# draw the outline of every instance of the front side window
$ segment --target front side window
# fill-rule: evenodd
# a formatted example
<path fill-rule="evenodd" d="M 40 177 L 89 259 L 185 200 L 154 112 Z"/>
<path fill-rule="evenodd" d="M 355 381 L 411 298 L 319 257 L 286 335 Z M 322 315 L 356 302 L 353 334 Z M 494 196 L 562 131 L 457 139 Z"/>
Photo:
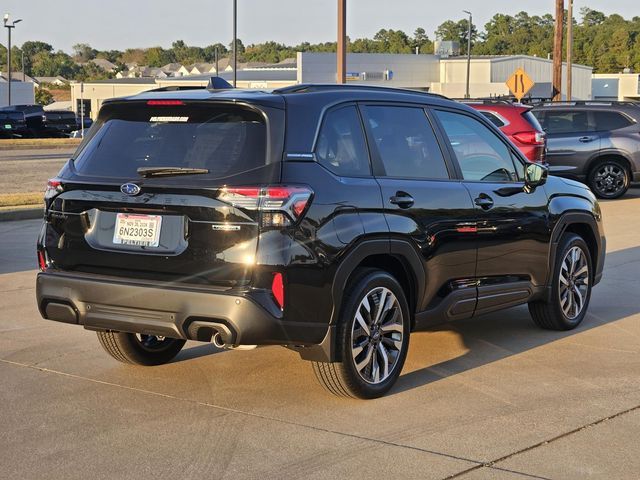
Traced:
<path fill-rule="evenodd" d="M 385 170 L 386 176 L 402 178 L 437 179 L 448 179 L 449 175 L 444 158 L 430 123 L 423 109 L 414 107 L 378 106 L 367 106 L 368 122 Z"/>
<path fill-rule="evenodd" d="M 369 157 L 360 117 L 354 105 L 349 105 L 331 111 L 326 115 L 317 141 L 315 153 L 318 162 L 334 173 L 341 176 L 365 176 L 370 175 Z"/>
<path fill-rule="evenodd" d="M 511 153 L 507 145 L 496 136 L 492 131 L 479 121 L 467 115 L 444 111 L 435 111 L 436 115 L 442 124 L 459 164 L 465 180 L 495 182 L 513 182 L 519 179 Z"/>

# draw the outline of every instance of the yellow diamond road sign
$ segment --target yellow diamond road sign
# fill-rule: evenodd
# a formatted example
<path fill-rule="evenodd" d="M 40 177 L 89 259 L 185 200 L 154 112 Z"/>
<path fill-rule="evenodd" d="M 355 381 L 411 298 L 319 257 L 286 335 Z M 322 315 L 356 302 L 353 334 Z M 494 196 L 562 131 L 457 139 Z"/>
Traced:
<path fill-rule="evenodd" d="M 513 74 L 507 81 L 506 84 L 509 89 L 514 96 L 519 101 L 532 89 L 535 83 L 527 74 L 522 68 L 518 68 Z"/>

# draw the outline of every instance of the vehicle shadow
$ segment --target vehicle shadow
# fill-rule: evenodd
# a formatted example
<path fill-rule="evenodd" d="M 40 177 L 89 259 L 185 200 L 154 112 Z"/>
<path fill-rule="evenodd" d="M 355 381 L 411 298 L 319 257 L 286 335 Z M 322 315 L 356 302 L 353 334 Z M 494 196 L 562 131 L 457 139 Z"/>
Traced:
<path fill-rule="evenodd" d="M 579 327 L 574 330 L 563 332 L 544 330 L 534 324 L 525 305 L 467 320 L 454 322 L 412 334 L 409 352 L 422 346 L 429 348 L 433 340 L 428 338 L 432 334 L 438 332 L 451 332 L 459 336 L 466 353 L 445 361 L 423 367 L 400 376 L 390 395 L 413 389 L 545 345 L 622 319 L 640 312 L 640 302 L 616 302 L 615 299 L 625 294 L 615 278 L 621 266 L 640 261 L 640 247 L 634 247 L 607 254 L 605 270 L 602 282 L 594 290 L 587 315 Z M 628 284 L 630 298 L 637 296 L 637 287 Z M 604 299 L 611 304 L 603 305 Z M 630 266 L 630 273 L 635 268 Z M 425 355 L 418 354 L 419 359 Z"/>

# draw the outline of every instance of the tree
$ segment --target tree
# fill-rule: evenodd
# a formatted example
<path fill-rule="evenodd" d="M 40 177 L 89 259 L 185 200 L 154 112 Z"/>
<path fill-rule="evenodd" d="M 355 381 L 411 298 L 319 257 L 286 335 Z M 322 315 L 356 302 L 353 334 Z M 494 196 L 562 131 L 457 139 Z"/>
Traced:
<path fill-rule="evenodd" d="M 73 52 L 73 59 L 77 62 L 81 63 L 85 63 L 95 58 L 97 53 L 91 46 L 85 43 L 80 43 L 72 46 Z"/>
<path fill-rule="evenodd" d="M 411 45 L 412 49 L 418 48 L 420 53 L 433 53 L 433 44 L 426 33 L 424 28 L 419 27 L 414 31 L 413 38 L 411 41 Z"/>
<path fill-rule="evenodd" d="M 51 104 L 54 100 L 53 96 L 50 91 L 44 88 L 36 88 L 35 93 L 35 102 L 43 106 Z"/>

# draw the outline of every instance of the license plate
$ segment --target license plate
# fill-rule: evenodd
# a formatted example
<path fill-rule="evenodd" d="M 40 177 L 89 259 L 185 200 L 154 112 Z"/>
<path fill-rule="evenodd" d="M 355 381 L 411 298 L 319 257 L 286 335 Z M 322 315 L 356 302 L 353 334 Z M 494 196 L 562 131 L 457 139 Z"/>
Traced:
<path fill-rule="evenodd" d="M 113 239 L 114 244 L 154 247 L 158 247 L 162 220 L 162 216 L 117 213 Z"/>
<path fill-rule="evenodd" d="M 12 125 L 8 124 L 6 124 L 4 125 L 5 129 L 12 129 Z"/>

